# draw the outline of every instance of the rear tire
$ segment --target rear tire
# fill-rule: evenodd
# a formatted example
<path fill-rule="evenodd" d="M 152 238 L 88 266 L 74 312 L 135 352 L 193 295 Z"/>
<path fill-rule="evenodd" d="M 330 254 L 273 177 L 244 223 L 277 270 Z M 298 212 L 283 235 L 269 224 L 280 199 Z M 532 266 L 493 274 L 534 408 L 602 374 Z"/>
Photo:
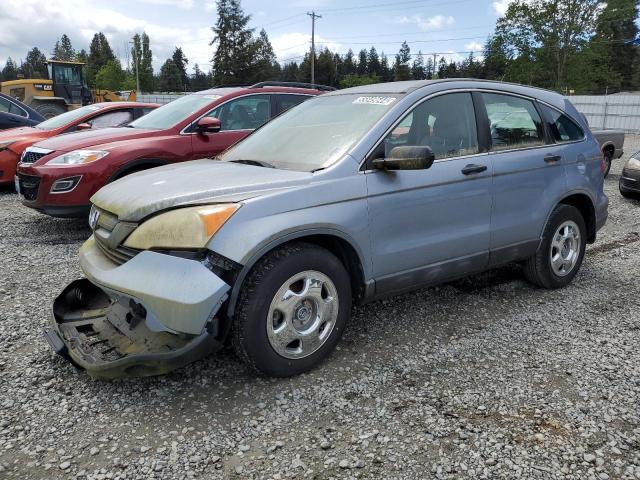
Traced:
<path fill-rule="evenodd" d="M 66 112 L 67 110 L 58 104 L 52 103 L 41 103 L 34 106 L 33 108 L 44 117 L 47 119 L 51 118 Z"/>
<path fill-rule="evenodd" d="M 606 178 L 607 177 L 610 171 L 612 164 L 613 157 L 612 153 L 611 153 L 607 151 L 603 153 L 604 157 L 605 166 L 605 170 L 602 177 Z"/>
<path fill-rule="evenodd" d="M 543 238 L 539 250 L 524 263 L 524 277 L 531 283 L 542 288 L 551 289 L 561 288 L 569 284 L 577 273 L 582 263 L 585 252 L 587 235 L 585 222 L 579 210 L 572 206 L 560 204 L 553 211 L 543 234 Z"/>
<path fill-rule="evenodd" d="M 350 314 L 351 306 L 350 278 L 343 264 L 329 251 L 309 243 L 293 243 L 269 253 L 255 265 L 244 282 L 240 293 L 231 335 L 232 345 L 237 355 L 252 369 L 268 376 L 285 377 L 296 375 L 312 369 L 331 353 L 340 339 Z"/>

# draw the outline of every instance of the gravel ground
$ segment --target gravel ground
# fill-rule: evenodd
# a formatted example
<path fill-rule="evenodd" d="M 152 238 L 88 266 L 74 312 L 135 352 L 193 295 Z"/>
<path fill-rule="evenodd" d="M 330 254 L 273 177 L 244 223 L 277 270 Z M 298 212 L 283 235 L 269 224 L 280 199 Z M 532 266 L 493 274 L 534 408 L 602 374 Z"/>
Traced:
<path fill-rule="evenodd" d="M 617 160 L 605 185 L 611 201 L 609 221 L 595 245 L 590 246 L 580 273 L 570 287 L 557 291 L 536 290 L 524 282 L 518 267 L 507 267 L 467 279 L 357 308 L 339 348 L 320 369 L 285 381 L 259 378 L 250 373 L 227 351 L 163 377 L 106 383 L 93 380 L 52 354 L 41 336 L 53 297 L 70 281 L 80 276 L 76 253 L 89 232 L 85 221 L 53 220 L 22 207 L 10 189 L 0 191 L 0 246 L 3 263 L 0 283 L 0 478 L 176 479 L 181 478 L 505 478 L 640 479 L 640 283 L 636 280 L 640 265 L 640 202 L 622 199 L 617 184 L 623 161 Z M 640 137 L 629 137 L 624 149 L 629 153 L 640 150 Z"/>

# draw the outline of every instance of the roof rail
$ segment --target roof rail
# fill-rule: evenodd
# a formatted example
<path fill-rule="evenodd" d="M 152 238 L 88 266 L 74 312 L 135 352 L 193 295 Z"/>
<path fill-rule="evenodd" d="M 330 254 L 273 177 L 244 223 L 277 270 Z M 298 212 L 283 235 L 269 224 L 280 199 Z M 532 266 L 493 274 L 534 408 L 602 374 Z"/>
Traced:
<path fill-rule="evenodd" d="M 269 87 L 271 86 L 280 87 L 303 88 L 314 89 L 322 91 L 333 91 L 337 89 L 334 87 L 316 84 L 300 82 L 269 81 L 263 81 L 252 85 L 248 88 L 256 88 Z"/>

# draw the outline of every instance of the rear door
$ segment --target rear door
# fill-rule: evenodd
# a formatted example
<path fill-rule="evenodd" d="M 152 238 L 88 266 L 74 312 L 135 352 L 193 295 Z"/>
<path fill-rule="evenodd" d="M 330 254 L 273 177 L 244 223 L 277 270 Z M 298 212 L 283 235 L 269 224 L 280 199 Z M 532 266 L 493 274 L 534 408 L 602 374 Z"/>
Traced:
<path fill-rule="evenodd" d="M 397 146 L 429 145 L 437 157 L 431 168 L 423 170 L 383 171 L 370 169 L 366 171 L 373 266 L 378 294 L 396 292 L 424 284 L 432 283 L 486 268 L 489 253 L 491 197 L 491 158 L 484 152 L 478 140 L 472 93 L 448 93 L 426 100 L 408 112 L 384 139 L 367 161 L 388 156 L 391 149 Z"/>
<path fill-rule="evenodd" d="M 222 125 L 220 131 L 216 133 L 196 133 L 194 125 L 190 130 L 192 140 L 193 158 L 209 158 L 217 155 L 248 135 L 255 129 L 267 122 L 272 115 L 271 94 L 252 94 L 232 99 L 216 107 L 204 116 L 214 117 L 220 119 Z"/>
<path fill-rule="evenodd" d="M 484 104 L 489 126 L 490 152 L 494 168 L 493 189 L 493 205 L 491 215 L 491 249 L 490 264 L 496 265 L 524 258 L 535 252 L 539 244 L 541 233 L 551 205 L 557 201 L 558 193 L 566 190 L 566 176 L 562 164 L 563 148 L 551 143 L 535 101 L 529 98 L 500 92 L 484 92 L 478 94 Z"/>

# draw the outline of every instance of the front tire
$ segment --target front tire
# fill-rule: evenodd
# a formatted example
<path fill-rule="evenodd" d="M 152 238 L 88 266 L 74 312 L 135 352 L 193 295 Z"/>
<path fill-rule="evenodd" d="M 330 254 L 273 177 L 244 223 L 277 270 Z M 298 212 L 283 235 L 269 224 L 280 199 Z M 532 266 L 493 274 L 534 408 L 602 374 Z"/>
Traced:
<path fill-rule="evenodd" d="M 349 275 L 341 262 L 330 252 L 318 246 L 301 242 L 288 245 L 269 253 L 255 265 L 242 286 L 232 330 L 232 344 L 237 355 L 252 369 L 269 376 L 286 377 L 303 373 L 315 367 L 334 349 L 342 334 L 351 311 L 351 291 Z"/>
<path fill-rule="evenodd" d="M 586 227 L 585 222 L 579 210 L 572 206 L 560 204 L 553 211 L 545 229 L 541 245 L 537 252 L 525 262 L 524 269 L 525 278 L 531 283 L 540 287 L 548 289 L 554 289 L 563 287 L 569 284 L 578 272 L 584 257 L 586 245 Z"/>

